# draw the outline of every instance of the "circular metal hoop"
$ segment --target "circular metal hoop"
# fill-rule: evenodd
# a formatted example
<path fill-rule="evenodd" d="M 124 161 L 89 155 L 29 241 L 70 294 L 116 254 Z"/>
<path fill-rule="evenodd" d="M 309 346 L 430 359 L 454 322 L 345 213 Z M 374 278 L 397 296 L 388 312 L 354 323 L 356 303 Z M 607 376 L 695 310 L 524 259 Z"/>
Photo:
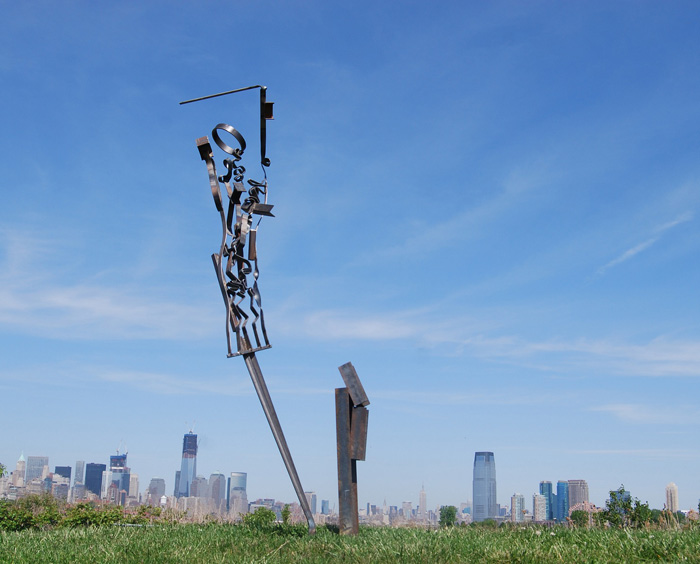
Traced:
<path fill-rule="evenodd" d="M 221 123 L 216 125 L 212 132 L 212 136 L 217 146 L 225 152 L 231 155 L 241 155 L 244 151 L 246 147 L 246 142 L 242 135 L 233 127 L 225 123 Z M 240 149 L 234 149 L 221 140 L 218 133 L 218 130 L 226 131 L 232 135 L 238 142 L 240 146 Z"/>

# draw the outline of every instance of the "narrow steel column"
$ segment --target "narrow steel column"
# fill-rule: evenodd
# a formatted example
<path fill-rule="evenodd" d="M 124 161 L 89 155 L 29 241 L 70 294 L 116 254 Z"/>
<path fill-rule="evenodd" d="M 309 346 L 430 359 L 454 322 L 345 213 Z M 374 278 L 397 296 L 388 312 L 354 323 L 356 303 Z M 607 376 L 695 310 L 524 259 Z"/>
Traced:
<path fill-rule="evenodd" d="M 358 497 L 357 484 L 356 461 L 352 456 L 351 437 L 351 416 L 353 407 L 347 388 L 335 388 L 337 444 L 339 515 L 339 534 L 354 535 L 359 534 Z"/>
<path fill-rule="evenodd" d="M 312 513 L 305 495 L 286 441 L 260 367 L 254 353 L 244 353 L 243 356 L 254 386 L 276 442 L 295 490 L 301 506 L 307 520 L 310 534 L 314 534 L 316 528 Z"/>

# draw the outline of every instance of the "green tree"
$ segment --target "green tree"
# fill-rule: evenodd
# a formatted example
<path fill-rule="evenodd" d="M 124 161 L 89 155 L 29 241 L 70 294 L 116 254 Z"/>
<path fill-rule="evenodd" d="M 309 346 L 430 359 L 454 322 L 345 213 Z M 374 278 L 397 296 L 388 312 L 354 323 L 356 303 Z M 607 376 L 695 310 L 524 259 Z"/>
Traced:
<path fill-rule="evenodd" d="M 570 517 L 575 526 L 580 527 L 586 527 L 589 522 L 589 515 L 587 511 L 581 510 L 573 510 Z"/>
<path fill-rule="evenodd" d="M 282 519 L 284 526 L 289 525 L 291 516 L 290 504 L 285 504 L 281 512 Z"/>
<path fill-rule="evenodd" d="M 4 476 L 6 469 L 6 468 L 1 462 L 0 464 L 0 477 Z"/>
<path fill-rule="evenodd" d="M 625 527 L 629 525 L 629 517 L 632 510 L 632 500 L 630 494 L 624 488 L 622 484 L 618 490 L 611 490 L 609 499 L 606 502 L 606 509 L 602 512 L 605 519 L 612 527 Z"/>
<path fill-rule="evenodd" d="M 652 512 L 647 503 L 643 503 L 639 500 L 635 498 L 632 509 L 630 513 L 630 522 L 635 527 L 641 527 L 651 522 L 652 518 Z"/>
<path fill-rule="evenodd" d="M 631 497 L 629 493 L 625 490 L 622 484 L 618 490 L 610 491 L 610 498 L 606 502 L 606 509 L 601 512 L 603 521 L 607 521 L 612 527 L 641 527 L 652 521 L 654 515 L 653 511 L 649 508 L 648 503 L 642 503 L 639 499 Z"/>
<path fill-rule="evenodd" d="M 454 526 L 456 521 L 457 509 L 455 506 L 441 506 L 440 511 L 439 525 L 442 527 Z"/>

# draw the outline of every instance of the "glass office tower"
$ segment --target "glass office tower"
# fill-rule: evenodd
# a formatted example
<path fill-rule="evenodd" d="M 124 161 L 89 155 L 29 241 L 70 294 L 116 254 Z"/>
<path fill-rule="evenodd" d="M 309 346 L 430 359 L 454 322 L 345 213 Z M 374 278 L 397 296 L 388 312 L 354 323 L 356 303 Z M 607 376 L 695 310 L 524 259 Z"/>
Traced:
<path fill-rule="evenodd" d="M 105 464 L 88 463 L 86 466 L 85 483 L 86 489 L 99 497 L 101 496 L 102 480 L 103 472 L 107 469 Z"/>
<path fill-rule="evenodd" d="M 192 482 L 196 476 L 197 435 L 191 432 L 184 435 L 181 467 L 176 497 L 189 497 Z"/>
<path fill-rule="evenodd" d="M 231 472 L 228 482 L 228 509 L 234 516 L 246 514 L 248 510 L 247 490 L 247 473 L 243 472 Z"/>
<path fill-rule="evenodd" d="M 554 519 L 556 510 L 556 495 L 554 495 L 552 483 L 549 481 L 541 481 L 539 487 L 540 494 L 545 497 L 546 511 L 546 515 L 545 520 L 551 521 Z"/>
<path fill-rule="evenodd" d="M 565 522 L 569 512 L 569 486 L 568 481 L 563 481 L 561 480 L 557 482 L 557 510 L 556 519 L 560 522 Z"/>
<path fill-rule="evenodd" d="M 482 521 L 486 519 L 495 519 L 497 515 L 496 488 L 496 477 L 495 460 L 493 452 L 476 452 L 474 457 L 473 480 L 473 521 Z"/>

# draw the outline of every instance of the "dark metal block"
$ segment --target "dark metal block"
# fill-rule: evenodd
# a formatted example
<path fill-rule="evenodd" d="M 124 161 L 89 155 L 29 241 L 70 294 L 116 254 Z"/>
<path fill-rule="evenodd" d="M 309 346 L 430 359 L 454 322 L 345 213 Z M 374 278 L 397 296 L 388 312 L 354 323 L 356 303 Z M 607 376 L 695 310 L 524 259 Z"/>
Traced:
<path fill-rule="evenodd" d="M 351 422 L 350 427 L 350 439 L 351 459 L 358 460 L 364 461 L 366 458 L 367 432 L 368 428 L 368 409 L 362 406 L 352 408 Z"/>
<path fill-rule="evenodd" d="M 274 102 L 269 102 L 265 101 L 261 107 L 261 109 L 262 117 L 267 120 L 271 120 L 274 119 L 273 114 L 273 106 Z"/>
<path fill-rule="evenodd" d="M 362 385 L 355 369 L 351 362 L 348 362 L 338 368 L 348 390 L 354 406 L 366 406 L 370 404 L 369 400 Z"/>
<path fill-rule="evenodd" d="M 257 256 L 256 241 L 257 230 L 255 229 L 249 232 L 248 260 L 253 261 L 257 260 Z"/>
<path fill-rule="evenodd" d="M 196 139 L 196 145 L 199 151 L 201 159 L 205 160 L 212 157 L 212 150 L 207 136 Z"/>
<path fill-rule="evenodd" d="M 257 203 L 253 203 L 250 208 L 250 213 L 265 216 L 274 217 L 271 211 L 274 206 L 269 204 Z"/>

